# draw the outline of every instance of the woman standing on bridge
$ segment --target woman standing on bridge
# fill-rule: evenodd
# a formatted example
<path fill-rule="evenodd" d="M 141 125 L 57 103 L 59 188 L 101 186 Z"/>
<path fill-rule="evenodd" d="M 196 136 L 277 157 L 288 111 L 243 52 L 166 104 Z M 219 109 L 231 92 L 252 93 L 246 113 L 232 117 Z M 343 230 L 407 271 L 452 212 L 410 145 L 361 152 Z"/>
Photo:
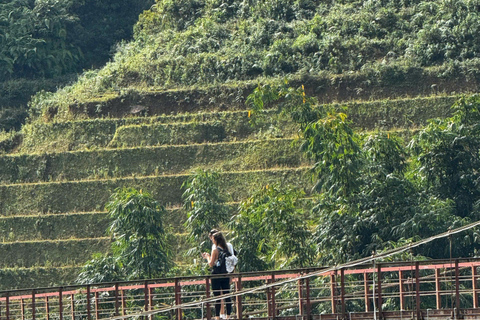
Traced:
<path fill-rule="evenodd" d="M 213 244 L 215 245 L 215 249 L 212 249 L 212 254 L 206 253 L 206 252 L 202 254 L 203 258 L 207 259 L 208 265 L 213 269 L 211 274 L 227 274 L 225 262 L 225 256 L 230 255 L 228 249 L 226 241 L 222 233 L 220 232 L 215 232 L 212 237 Z M 230 294 L 230 277 L 225 277 L 223 278 L 217 278 L 211 279 L 214 296 L 218 296 L 221 294 Z M 232 306 L 231 298 L 229 297 L 224 299 L 227 311 L 227 319 L 230 317 Z M 216 300 L 215 305 L 216 319 L 219 319 L 221 306 L 221 300 Z"/>

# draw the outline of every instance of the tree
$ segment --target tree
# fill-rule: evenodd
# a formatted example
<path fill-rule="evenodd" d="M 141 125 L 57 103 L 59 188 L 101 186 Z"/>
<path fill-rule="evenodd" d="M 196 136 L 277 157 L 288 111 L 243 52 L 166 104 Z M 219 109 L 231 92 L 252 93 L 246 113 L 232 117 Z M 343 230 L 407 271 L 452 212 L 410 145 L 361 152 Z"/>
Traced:
<path fill-rule="evenodd" d="M 127 280 L 158 277 L 163 276 L 173 267 L 173 263 L 170 246 L 162 221 L 166 210 L 148 193 L 131 188 L 118 188 L 111 196 L 106 208 L 112 221 L 107 232 L 112 236 L 111 253 L 104 256 L 97 254 L 85 265 L 77 280 L 82 283 L 91 283 L 99 281 L 111 281 L 123 279 Z"/>
<path fill-rule="evenodd" d="M 255 271 L 273 268 L 296 267 L 305 267 L 311 265 L 314 260 L 314 251 L 310 238 L 310 233 L 306 217 L 300 205 L 300 200 L 304 197 L 304 193 L 291 188 L 284 188 L 273 184 L 258 191 L 240 205 L 239 212 L 232 221 L 231 227 L 234 232 L 234 239 L 239 257 L 239 270 L 244 271 Z"/>
<path fill-rule="evenodd" d="M 455 113 L 452 117 L 444 119 L 434 119 L 430 121 L 426 128 L 420 131 L 410 142 L 409 147 L 415 157 L 414 159 L 418 164 L 416 171 L 422 186 L 435 196 L 445 200 L 450 199 L 454 201 L 456 214 L 461 217 L 467 217 L 471 215 L 475 203 L 480 200 L 480 152 L 480 96 L 476 95 L 470 98 L 463 98 L 451 107 Z"/>
<path fill-rule="evenodd" d="M 161 205 L 148 193 L 137 190 L 133 188 L 117 189 L 106 206 L 113 221 L 109 228 L 109 232 L 113 237 L 112 249 L 114 255 L 121 258 L 121 264 L 130 270 L 129 278 L 153 277 L 165 274 L 173 265 L 171 254 L 171 250 L 163 224 L 162 219 L 165 214 L 165 208 Z"/>
<path fill-rule="evenodd" d="M 211 245 L 208 234 L 211 229 L 216 228 L 222 223 L 228 220 L 226 208 L 224 204 L 224 200 L 221 195 L 220 188 L 219 176 L 217 172 L 199 169 L 192 174 L 182 185 L 184 191 L 183 195 L 184 205 L 187 211 L 187 218 L 185 225 L 190 234 L 190 241 L 196 244 L 189 252 L 190 255 L 200 256 L 201 252 L 210 251 Z"/>
<path fill-rule="evenodd" d="M 359 185 L 360 170 L 362 163 L 362 156 L 357 136 L 353 131 L 347 118 L 346 114 L 330 110 L 324 117 L 307 125 L 303 133 L 303 139 L 302 148 L 307 155 L 315 161 L 313 169 L 316 181 L 315 190 L 329 192 L 332 196 L 337 195 L 347 197 L 354 192 Z"/>

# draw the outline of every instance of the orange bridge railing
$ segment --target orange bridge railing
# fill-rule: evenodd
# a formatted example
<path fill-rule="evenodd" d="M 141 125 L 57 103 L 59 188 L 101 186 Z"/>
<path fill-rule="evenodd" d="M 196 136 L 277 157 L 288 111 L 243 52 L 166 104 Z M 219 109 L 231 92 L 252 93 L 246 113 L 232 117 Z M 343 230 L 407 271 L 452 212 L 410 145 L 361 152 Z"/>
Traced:
<path fill-rule="evenodd" d="M 463 318 L 480 319 L 478 276 L 480 259 L 460 260 L 447 261 L 438 260 L 395 263 L 379 263 L 338 269 L 316 268 L 248 273 L 235 273 L 231 275 L 231 295 L 234 305 L 232 318 L 243 319 L 408 319 L 458 319 Z M 212 318 L 214 302 L 210 284 L 211 276 L 199 276 L 96 284 L 4 291 L 0 293 L 0 320 L 46 319 L 71 320 L 82 319 L 173 319 L 180 320 Z"/>

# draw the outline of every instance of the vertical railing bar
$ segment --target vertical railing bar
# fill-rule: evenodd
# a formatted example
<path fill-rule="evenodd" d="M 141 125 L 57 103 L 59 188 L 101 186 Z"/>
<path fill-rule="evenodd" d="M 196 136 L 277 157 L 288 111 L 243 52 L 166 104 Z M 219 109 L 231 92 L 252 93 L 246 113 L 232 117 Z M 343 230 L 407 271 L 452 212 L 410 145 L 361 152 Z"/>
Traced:
<path fill-rule="evenodd" d="M 300 316 L 303 318 L 305 314 L 304 306 L 303 289 L 303 283 L 302 279 L 298 279 L 297 283 L 298 297 L 299 315 Z"/>
<path fill-rule="evenodd" d="M 117 282 L 114 287 L 115 301 L 115 316 L 118 316 L 119 314 L 119 283 Z"/>
<path fill-rule="evenodd" d="M 175 290 L 175 303 L 177 306 L 181 304 L 181 291 L 180 280 L 177 278 L 175 278 L 175 282 L 174 283 L 175 287 L 174 292 Z M 176 319 L 178 320 L 182 320 L 182 312 L 181 308 L 177 309 L 176 310 Z"/>
<path fill-rule="evenodd" d="M 124 290 L 121 290 L 121 294 L 122 310 L 122 316 L 125 316 L 126 314 L 126 301 L 125 294 Z"/>
<path fill-rule="evenodd" d="M 148 311 L 149 309 L 149 297 L 148 282 L 146 279 L 144 282 L 144 311 Z M 145 319 L 147 318 L 145 317 L 141 317 Z"/>
<path fill-rule="evenodd" d="M 266 295 L 267 311 L 267 315 L 268 319 L 272 319 L 273 317 L 272 311 L 271 296 L 271 292 L 270 287 L 268 287 L 265 289 Z M 265 282 L 267 284 L 269 283 L 269 279 L 266 279 Z"/>
<path fill-rule="evenodd" d="M 58 289 L 59 297 L 59 319 L 62 320 L 63 320 L 63 290 L 61 287 Z"/>
<path fill-rule="evenodd" d="M 205 280 L 206 291 L 205 292 L 207 300 L 209 298 L 210 298 L 211 293 L 210 292 L 210 279 L 207 277 Z M 208 301 L 206 304 L 206 314 L 207 320 L 210 320 L 212 315 L 211 312 L 211 305 Z"/>
<path fill-rule="evenodd" d="M 417 260 L 415 263 L 415 283 L 416 303 L 416 311 L 417 319 L 421 319 L 422 318 L 421 314 L 420 303 L 420 280 L 419 267 L 419 263 Z"/>
<path fill-rule="evenodd" d="M 336 294 L 335 281 L 336 269 L 330 276 L 331 295 L 331 302 L 332 314 L 335 314 L 336 312 L 336 303 L 335 298 L 336 300 Z"/>
<path fill-rule="evenodd" d="M 340 288 L 340 292 L 341 298 L 340 296 L 341 306 L 341 310 L 342 318 L 345 318 L 346 309 L 345 306 L 345 274 L 344 276 L 345 271 L 344 268 L 341 268 L 340 271 L 340 280 L 341 284 Z"/>
<path fill-rule="evenodd" d="M 377 266 L 377 275 L 378 279 L 377 284 L 377 290 L 378 300 L 377 307 L 378 311 L 379 319 L 383 319 L 383 315 L 382 304 L 383 304 L 382 297 L 382 276 L 381 265 L 380 262 Z"/>
<path fill-rule="evenodd" d="M 87 320 L 91 320 L 91 310 L 90 291 L 91 290 L 90 285 L 87 285 L 86 291 L 87 307 Z"/>
<path fill-rule="evenodd" d="M 459 293 L 460 289 L 459 276 L 459 263 L 458 259 L 455 259 L 455 304 L 457 305 L 455 305 L 457 312 L 457 317 L 460 313 L 460 297 Z"/>
<path fill-rule="evenodd" d="M 32 292 L 32 296 L 31 300 L 32 306 L 32 320 L 35 320 L 36 318 L 36 314 L 35 297 L 35 289 L 33 289 Z"/>
<path fill-rule="evenodd" d="M 74 302 L 75 297 L 73 293 L 70 295 L 71 299 L 71 319 L 74 320 L 75 318 L 75 300 Z"/>
<path fill-rule="evenodd" d="M 49 298 L 47 295 L 45 298 L 45 306 L 46 320 L 50 320 L 50 313 L 49 302 Z"/>
<path fill-rule="evenodd" d="M 401 270 L 398 271 L 399 285 L 399 289 L 400 307 L 400 311 L 406 310 L 405 309 L 405 296 L 403 284 L 403 271 Z"/>
<path fill-rule="evenodd" d="M 240 295 L 238 295 L 236 299 L 237 315 L 237 319 L 242 319 L 243 315 L 242 300 L 242 296 Z M 237 276 L 236 289 L 237 291 L 241 291 L 242 289 L 242 280 L 240 275 Z"/>
<path fill-rule="evenodd" d="M 6 294 L 6 311 L 5 309 L 6 315 L 6 320 L 10 320 L 10 311 L 9 313 L 10 305 L 10 296 L 8 291 Z"/>
<path fill-rule="evenodd" d="M 364 272 L 364 292 L 365 308 L 365 312 L 370 312 L 371 310 L 369 300 L 369 296 L 370 292 L 369 288 L 368 273 L 366 272 Z"/>
<path fill-rule="evenodd" d="M 435 282 L 436 300 L 436 309 L 441 309 L 441 283 L 440 281 L 441 277 L 441 273 L 439 268 L 436 268 L 435 271 Z"/>
<path fill-rule="evenodd" d="M 153 302 L 154 295 L 153 290 L 155 289 L 151 287 L 150 286 L 148 290 L 149 292 L 149 310 L 153 310 L 154 300 Z M 152 315 L 149 315 L 149 320 L 151 320 L 152 319 Z"/>
<path fill-rule="evenodd" d="M 275 301 L 276 290 L 274 286 L 272 286 L 271 289 L 271 294 L 272 312 L 272 317 L 274 320 L 277 316 L 276 299 Z M 275 274 L 273 274 L 272 273 L 270 282 L 273 283 L 275 282 Z"/>
<path fill-rule="evenodd" d="M 24 300 L 22 299 L 20 299 L 21 303 L 21 316 L 22 320 L 25 320 L 24 309 Z"/>
<path fill-rule="evenodd" d="M 310 292 L 310 278 L 306 278 L 305 280 L 306 296 L 306 305 L 307 319 L 311 319 L 311 309 Z"/>
<path fill-rule="evenodd" d="M 472 278 L 472 286 L 473 304 L 473 308 L 478 308 L 478 302 L 477 283 L 477 268 L 476 266 L 472 266 L 471 268 Z"/>
<path fill-rule="evenodd" d="M 99 318 L 99 295 L 98 291 L 95 291 L 94 296 L 95 302 L 94 306 L 95 310 L 95 319 L 98 320 Z M 119 314 L 114 314 L 117 315 Z"/>

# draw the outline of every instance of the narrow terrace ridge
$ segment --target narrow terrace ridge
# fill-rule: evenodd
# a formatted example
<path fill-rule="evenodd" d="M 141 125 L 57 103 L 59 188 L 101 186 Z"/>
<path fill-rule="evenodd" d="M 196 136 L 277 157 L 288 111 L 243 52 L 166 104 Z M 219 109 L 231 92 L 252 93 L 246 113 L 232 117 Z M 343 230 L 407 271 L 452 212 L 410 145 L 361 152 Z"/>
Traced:
<path fill-rule="evenodd" d="M 18 267 L 12 268 L 0 268 L 0 279 L 3 279 L 0 283 L 0 290 L 8 290 L 14 288 L 32 288 L 56 286 L 63 284 L 73 284 L 82 267 L 78 265 L 64 265 L 59 267 L 49 266 L 36 266 L 29 268 Z"/>
<path fill-rule="evenodd" d="M 25 126 L 23 130 L 23 141 L 20 151 L 24 153 L 41 153 L 52 150 L 62 151 L 94 148 L 119 147 L 130 141 L 118 141 L 111 143 L 118 131 L 126 138 L 135 133 L 125 127 L 139 126 L 134 130 L 139 130 L 143 126 L 147 131 L 147 127 L 165 123 L 175 124 L 179 120 L 184 121 L 188 120 L 200 122 L 217 121 L 224 127 L 227 139 L 242 139 L 259 130 L 250 125 L 247 111 L 227 111 L 169 116 L 163 116 L 124 118 L 93 119 L 64 122 L 33 123 Z M 366 101 L 351 101 L 343 103 L 334 103 L 328 104 L 336 108 L 348 107 L 347 114 L 357 128 L 363 130 L 401 128 L 417 128 L 425 124 L 428 119 L 445 117 L 451 115 L 451 106 L 464 95 L 435 95 L 420 97 Z M 264 131 L 272 124 L 284 129 L 289 120 L 277 118 L 272 123 L 265 123 Z M 279 110 L 269 110 L 265 113 L 271 122 Z M 146 144 L 153 143 L 147 139 Z"/>
<path fill-rule="evenodd" d="M 11 267 L 9 268 L 18 267 L 49 266 L 75 265 L 82 264 L 95 252 L 106 253 L 110 248 L 111 239 L 108 237 L 99 237 L 97 238 L 45 240 L 23 241 L 0 243 L 0 254 L 2 257 L 0 264 L 0 268 Z"/>
<path fill-rule="evenodd" d="M 13 216 L 17 214 L 50 213 L 63 213 L 83 211 L 101 211 L 115 189 L 120 187 L 132 187 L 150 192 L 160 202 L 168 206 L 182 203 L 182 185 L 189 175 L 188 174 L 172 175 L 167 174 L 162 176 L 149 176 L 122 178 L 116 178 L 60 182 L 42 182 L 23 184 L 12 184 L 0 186 L 0 216 Z M 311 187 L 311 183 L 304 175 L 310 167 L 303 166 L 291 168 L 271 168 L 259 170 L 232 171 L 218 174 L 227 201 L 240 201 L 248 196 L 249 190 L 256 190 L 268 184 L 273 184 L 277 183 L 296 186 L 303 189 L 308 193 Z"/>
<path fill-rule="evenodd" d="M 113 182 L 120 181 L 118 182 L 134 180 L 135 181 L 151 179 L 174 178 L 178 177 L 185 178 L 190 177 L 190 173 L 166 173 L 159 175 L 136 175 L 124 177 L 91 178 L 75 180 L 55 181 L 44 181 L 34 182 L 16 183 L 0 184 L 0 188 L 8 188 L 24 186 L 40 186 L 51 185 L 74 184 L 93 182 Z M 220 175 L 242 175 L 240 174 L 271 172 L 273 173 L 278 172 L 305 171 L 312 167 L 308 165 L 303 165 L 298 167 L 292 167 L 278 166 L 271 168 L 247 170 L 235 170 L 223 172 L 219 172 Z"/>
<path fill-rule="evenodd" d="M 84 180 L 104 177 L 117 178 L 137 175 L 144 176 L 185 173 L 193 168 L 201 166 L 215 168 L 220 171 L 228 171 L 234 168 L 253 168 L 258 169 L 270 166 L 274 167 L 282 165 L 297 166 L 305 163 L 300 152 L 297 147 L 292 145 L 294 138 L 273 138 L 243 141 L 161 146 L 132 147 L 128 148 L 60 152 L 26 155 L 10 155 L 0 156 L 0 185 L 23 183 Z"/>

